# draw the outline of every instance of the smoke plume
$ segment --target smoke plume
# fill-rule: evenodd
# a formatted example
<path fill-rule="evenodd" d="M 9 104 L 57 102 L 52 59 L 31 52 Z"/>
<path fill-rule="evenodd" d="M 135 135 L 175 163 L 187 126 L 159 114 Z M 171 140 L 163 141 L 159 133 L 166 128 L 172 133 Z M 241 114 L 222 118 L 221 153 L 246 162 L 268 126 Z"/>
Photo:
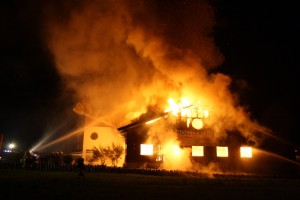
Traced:
<path fill-rule="evenodd" d="M 250 119 L 250 115 L 244 108 L 240 106 L 237 98 L 229 89 L 231 77 L 220 73 L 210 73 L 211 69 L 217 68 L 222 62 L 223 56 L 214 43 L 213 30 L 215 23 L 213 7 L 205 1 L 200 0 L 177 3 L 167 1 L 143 0 L 95 0 L 93 1 L 68 1 L 49 3 L 46 10 L 46 28 L 47 44 L 55 59 L 56 66 L 65 83 L 65 87 L 74 91 L 78 100 L 77 111 L 92 118 L 104 120 L 117 127 L 126 124 L 146 111 L 148 105 L 157 105 L 164 111 L 169 97 L 178 100 L 182 97 L 187 97 L 193 102 L 198 102 L 212 109 L 215 117 L 210 123 L 215 124 L 214 128 L 218 130 L 230 130 L 234 127 L 242 131 L 248 138 L 252 137 L 251 133 L 263 128 Z"/>

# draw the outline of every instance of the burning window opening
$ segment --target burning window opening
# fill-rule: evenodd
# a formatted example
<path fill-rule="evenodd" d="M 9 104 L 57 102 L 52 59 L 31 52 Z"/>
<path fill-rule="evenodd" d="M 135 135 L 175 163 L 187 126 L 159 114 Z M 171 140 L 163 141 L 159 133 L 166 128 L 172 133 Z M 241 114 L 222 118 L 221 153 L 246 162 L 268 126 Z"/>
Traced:
<path fill-rule="evenodd" d="M 243 158 L 252 158 L 252 147 L 248 147 L 242 146 L 244 147 L 240 147 L 240 157 Z"/>
<path fill-rule="evenodd" d="M 204 155 L 204 147 L 202 146 L 192 146 L 192 156 L 195 157 L 203 157 Z"/>
<path fill-rule="evenodd" d="M 152 156 L 154 151 L 153 150 L 153 144 L 141 144 L 140 146 L 141 150 L 140 151 L 140 155 L 149 155 L 147 156 L 151 155 Z"/>
<path fill-rule="evenodd" d="M 222 146 L 217 146 L 216 149 L 216 153 L 217 157 L 228 157 L 228 147 Z"/>

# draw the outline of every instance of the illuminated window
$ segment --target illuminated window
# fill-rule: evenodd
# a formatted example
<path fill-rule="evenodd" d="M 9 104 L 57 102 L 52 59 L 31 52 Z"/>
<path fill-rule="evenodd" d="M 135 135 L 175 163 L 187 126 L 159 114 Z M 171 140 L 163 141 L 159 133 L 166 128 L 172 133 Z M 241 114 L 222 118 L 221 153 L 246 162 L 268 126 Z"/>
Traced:
<path fill-rule="evenodd" d="M 243 158 L 252 158 L 252 148 L 250 147 L 240 147 L 240 156 Z"/>
<path fill-rule="evenodd" d="M 153 144 L 141 144 L 140 149 L 140 155 L 153 155 Z"/>
<path fill-rule="evenodd" d="M 204 118 L 208 118 L 209 116 L 209 111 L 207 110 L 203 110 L 203 114 Z"/>
<path fill-rule="evenodd" d="M 228 157 L 228 147 L 224 147 L 218 146 L 216 148 L 217 157 Z"/>
<path fill-rule="evenodd" d="M 199 157 L 203 157 L 204 156 L 204 152 L 203 148 L 204 150 L 203 146 L 192 146 L 192 156 Z"/>

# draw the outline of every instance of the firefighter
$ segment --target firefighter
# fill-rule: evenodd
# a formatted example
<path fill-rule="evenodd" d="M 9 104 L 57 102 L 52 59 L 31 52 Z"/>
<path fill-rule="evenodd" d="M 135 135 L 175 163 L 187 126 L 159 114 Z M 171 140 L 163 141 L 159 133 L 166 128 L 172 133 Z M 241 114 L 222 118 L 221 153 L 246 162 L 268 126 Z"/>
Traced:
<path fill-rule="evenodd" d="M 84 167 L 85 167 L 84 163 L 84 159 L 82 158 L 78 158 L 77 163 L 78 172 L 78 176 L 79 178 L 83 178 L 84 176 Z"/>

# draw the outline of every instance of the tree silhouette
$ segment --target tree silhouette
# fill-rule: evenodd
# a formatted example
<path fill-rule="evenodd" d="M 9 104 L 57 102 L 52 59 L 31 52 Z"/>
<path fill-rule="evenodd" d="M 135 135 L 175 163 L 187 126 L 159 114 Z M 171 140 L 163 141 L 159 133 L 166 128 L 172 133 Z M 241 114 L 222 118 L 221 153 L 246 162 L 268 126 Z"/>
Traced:
<path fill-rule="evenodd" d="M 121 157 L 124 152 L 124 147 L 120 145 L 115 145 L 113 142 L 112 145 L 112 155 L 113 155 L 111 160 L 112 160 L 113 165 L 116 166 L 118 163 L 118 161 Z"/>
<path fill-rule="evenodd" d="M 91 160 L 93 163 L 93 161 L 97 161 L 100 160 L 101 164 L 104 165 L 105 165 L 105 160 L 106 162 L 107 155 L 106 155 L 107 153 L 105 149 L 103 147 L 99 146 L 99 148 L 95 147 L 93 147 L 93 156 Z"/>
<path fill-rule="evenodd" d="M 111 162 L 113 166 L 117 166 L 119 160 L 123 154 L 124 152 L 124 147 L 120 145 L 115 145 L 115 143 L 111 143 L 113 144 L 110 146 L 105 147 L 99 146 L 99 148 L 95 147 L 93 149 L 93 157 L 91 161 L 96 161 L 100 160 L 102 165 L 106 165 L 106 161 L 108 158 Z"/>

